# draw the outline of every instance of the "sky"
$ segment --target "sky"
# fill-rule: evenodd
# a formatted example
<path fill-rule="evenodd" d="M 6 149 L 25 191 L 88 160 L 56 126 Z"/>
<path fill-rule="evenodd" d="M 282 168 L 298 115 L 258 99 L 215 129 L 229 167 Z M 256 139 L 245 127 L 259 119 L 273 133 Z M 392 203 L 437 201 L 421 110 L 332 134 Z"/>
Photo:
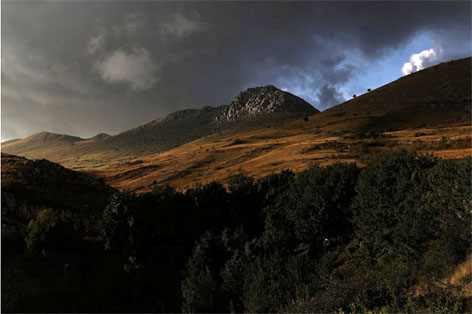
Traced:
<path fill-rule="evenodd" d="M 88 138 L 102 132 L 114 135 L 129 128 L 162 117 L 176 110 L 229 104 L 239 92 L 247 88 L 271 84 L 301 97 L 320 110 L 324 110 L 343 101 L 421 69 L 441 62 L 471 56 L 471 2 L 424 2 L 256 2 L 58 1 L 1 1 L 1 140 L 23 138 L 38 132 L 46 131 Z"/>

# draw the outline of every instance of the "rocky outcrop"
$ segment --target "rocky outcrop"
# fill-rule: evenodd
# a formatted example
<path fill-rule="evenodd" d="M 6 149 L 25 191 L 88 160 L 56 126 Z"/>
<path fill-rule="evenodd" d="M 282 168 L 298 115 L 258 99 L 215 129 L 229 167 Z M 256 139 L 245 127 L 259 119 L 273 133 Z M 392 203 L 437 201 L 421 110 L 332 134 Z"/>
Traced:
<path fill-rule="evenodd" d="M 282 112 L 297 114 L 301 116 L 315 114 L 319 111 L 302 99 L 287 92 L 282 91 L 271 85 L 266 86 L 251 88 L 239 93 L 229 106 L 221 108 L 220 112 L 215 116 L 215 123 L 219 125 L 248 121 L 269 116 L 273 113 Z"/>

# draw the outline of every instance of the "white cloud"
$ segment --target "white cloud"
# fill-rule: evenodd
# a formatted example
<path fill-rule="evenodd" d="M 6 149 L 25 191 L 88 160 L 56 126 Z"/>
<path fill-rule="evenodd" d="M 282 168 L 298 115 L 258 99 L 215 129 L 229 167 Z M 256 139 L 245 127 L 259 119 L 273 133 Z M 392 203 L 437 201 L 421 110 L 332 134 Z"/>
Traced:
<path fill-rule="evenodd" d="M 207 25 L 203 22 L 201 20 L 200 16 L 196 13 L 187 16 L 179 12 L 176 12 L 169 21 L 166 22 L 161 25 L 161 32 L 166 36 L 172 36 L 177 38 L 181 38 L 186 37 L 194 33 L 204 31 L 208 29 Z"/>
<path fill-rule="evenodd" d="M 126 83 L 130 85 L 132 89 L 137 91 L 151 88 L 156 81 L 155 74 L 157 67 L 151 58 L 150 53 L 144 48 L 135 48 L 131 51 L 127 52 L 121 49 L 117 49 L 95 65 L 103 80 L 109 83 Z"/>
<path fill-rule="evenodd" d="M 403 75 L 407 75 L 425 68 L 430 65 L 435 61 L 438 60 L 442 52 L 442 50 L 432 48 L 428 50 L 424 50 L 419 53 L 411 55 L 409 62 L 404 63 L 402 70 Z"/>

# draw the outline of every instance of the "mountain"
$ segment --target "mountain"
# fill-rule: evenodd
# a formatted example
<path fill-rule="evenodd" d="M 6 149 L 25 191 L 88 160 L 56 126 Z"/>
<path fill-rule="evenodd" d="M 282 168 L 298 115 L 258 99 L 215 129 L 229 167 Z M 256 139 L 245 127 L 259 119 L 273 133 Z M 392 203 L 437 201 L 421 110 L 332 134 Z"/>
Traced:
<path fill-rule="evenodd" d="M 135 147 L 139 152 L 144 146 L 147 151 L 147 145 L 152 145 L 154 151 L 160 151 L 172 148 L 213 133 L 237 126 L 241 127 L 254 123 L 261 126 L 278 121 L 285 121 L 320 112 L 302 99 L 287 92 L 282 91 L 271 85 L 262 87 L 250 88 L 240 94 L 227 106 L 212 107 L 208 106 L 201 109 L 185 109 L 170 114 L 163 119 L 158 119 L 129 130 L 107 139 L 107 144 L 125 143 Z"/>
<path fill-rule="evenodd" d="M 354 162 L 365 164 L 378 155 L 386 154 L 394 150 L 405 149 L 434 154 L 443 158 L 460 158 L 472 155 L 471 142 L 471 57 L 443 63 L 408 75 L 374 90 L 365 93 L 322 112 L 318 112 L 302 99 L 271 86 L 249 89 L 241 93 L 227 106 L 183 110 L 175 112 L 162 119 L 155 120 L 113 136 L 102 135 L 91 139 L 74 139 L 58 136 L 45 136 L 52 139 L 36 145 L 28 144 L 27 139 L 2 144 L 2 151 L 37 158 L 47 158 L 68 167 L 85 171 L 104 178 L 114 188 L 141 191 L 147 191 L 157 184 L 169 184 L 183 188 L 197 183 L 215 180 L 225 181 L 229 176 L 242 170 L 256 177 L 286 169 L 301 171 L 314 162 L 325 165 L 337 162 Z"/>
<path fill-rule="evenodd" d="M 472 155 L 470 114 L 471 98 L 471 57 L 440 64 L 409 75 L 322 112 L 302 119 L 252 129 L 244 128 L 210 135 L 161 153 L 133 159 L 113 166 L 87 170 L 104 178 L 108 183 L 117 188 L 139 191 L 148 191 L 158 184 L 168 184 L 181 188 L 216 180 L 224 182 L 232 175 L 241 171 L 253 176 L 258 177 L 286 169 L 302 171 L 315 162 L 324 165 L 340 162 L 354 162 L 364 165 L 377 156 L 384 155 L 399 149 L 415 150 L 421 153 L 430 154 L 443 158 L 461 158 Z"/>
<path fill-rule="evenodd" d="M 115 136 L 100 134 L 90 139 L 86 139 L 44 132 L 36 134 L 24 139 L 2 143 L 2 150 L 8 153 L 25 156 L 31 158 L 45 158 L 68 165 L 74 164 L 77 168 L 84 164 L 107 162 L 111 160 L 124 160 L 132 157 L 143 156 L 170 149 L 204 136 L 232 128 L 257 127 L 262 127 L 269 124 L 292 120 L 320 112 L 303 99 L 270 85 L 261 87 L 250 88 L 240 93 L 229 105 L 216 107 L 205 107 L 201 109 L 190 109 L 182 110 L 169 114 L 163 119 L 158 119 L 125 131 Z"/>

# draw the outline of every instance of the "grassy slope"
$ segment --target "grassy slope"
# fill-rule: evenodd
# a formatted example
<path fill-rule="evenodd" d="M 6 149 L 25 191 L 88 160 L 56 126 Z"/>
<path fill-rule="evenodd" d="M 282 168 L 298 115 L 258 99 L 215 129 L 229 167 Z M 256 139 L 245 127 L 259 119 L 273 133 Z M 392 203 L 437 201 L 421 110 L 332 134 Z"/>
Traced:
<path fill-rule="evenodd" d="M 94 170 L 94 174 L 104 177 L 109 184 L 120 189 L 143 191 L 150 190 L 156 184 L 164 183 L 183 188 L 199 183 L 215 180 L 225 181 L 228 177 L 242 170 L 249 175 L 258 177 L 285 169 L 291 169 L 296 172 L 304 169 L 315 162 L 325 165 L 340 161 L 364 163 L 376 155 L 383 154 L 402 148 L 418 150 L 424 153 L 431 153 L 444 158 L 460 158 L 471 155 L 470 140 L 471 126 L 452 126 L 439 129 L 431 128 L 405 130 L 383 133 L 389 138 L 367 139 L 349 139 L 349 133 L 345 135 L 336 135 L 323 131 L 319 134 L 299 132 L 281 127 L 236 134 L 232 136 L 213 136 L 198 140 L 166 152 L 112 166 Z"/>
<path fill-rule="evenodd" d="M 165 183 L 183 188 L 199 183 L 225 179 L 240 170 L 257 177 L 284 169 L 303 170 L 315 161 L 323 165 L 340 161 L 364 163 L 378 155 L 402 148 L 431 153 L 443 158 L 461 158 L 472 154 L 470 131 L 470 113 L 471 59 L 467 58 L 438 65 L 405 77 L 313 116 L 306 122 L 301 119 L 292 122 L 275 124 L 269 127 L 231 130 L 205 137 L 165 152 L 112 165 L 102 165 L 92 172 L 105 178 L 109 184 L 121 189 L 147 191 L 157 184 Z M 358 134 L 375 129 L 381 136 L 377 138 L 363 138 Z"/>

